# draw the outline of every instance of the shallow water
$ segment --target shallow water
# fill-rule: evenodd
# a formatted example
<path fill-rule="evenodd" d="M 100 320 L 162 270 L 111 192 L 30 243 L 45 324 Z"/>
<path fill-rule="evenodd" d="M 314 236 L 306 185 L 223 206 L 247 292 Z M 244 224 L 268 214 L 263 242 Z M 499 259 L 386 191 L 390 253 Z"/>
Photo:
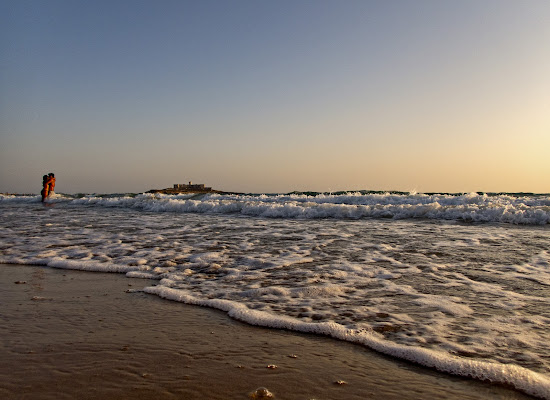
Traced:
<path fill-rule="evenodd" d="M 115 208 L 88 201 L 80 204 L 60 202 L 51 207 L 32 202 L 1 202 L 0 263 L 37 264 L 60 268 L 121 272 L 129 276 L 156 279 L 159 284 L 145 290 L 170 299 L 222 309 L 231 316 L 252 324 L 321 334 L 363 344 L 375 350 L 455 374 L 508 383 L 527 393 L 550 398 L 550 329 L 550 230 L 548 225 L 477 224 L 443 219 L 322 219 L 270 218 L 232 213 L 159 212 L 121 205 L 119 200 Z M 291 207 L 283 202 L 276 207 Z"/>
<path fill-rule="evenodd" d="M 223 312 L 171 302 L 141 292 L 125 293 L 129 287 L 136 288 L 151 284 L 148 280 L 126 278 L 122 275 L 59 270 L 54 268 L 0 264 L 0 291 L 2 298 L 0 317 L 5 323 L 0 325 L 0 336 L 3 344 L 0 348 L 0 399 L 118 399 L 161 400 L 165 399 L 208 400 L 247 399 L 256 388 L 265 387 L 279 399 L 361 400 L 365 399 L 410 400 L 422 399 L 473 400 L 498 399 L 525 400 L 533 398 L 509 388 L 441 373 L 377 354 L 363 347 L 321 336 L 251 326 L 228 318 Z M 335 383 L 344 380 L 343 386 Z"/>

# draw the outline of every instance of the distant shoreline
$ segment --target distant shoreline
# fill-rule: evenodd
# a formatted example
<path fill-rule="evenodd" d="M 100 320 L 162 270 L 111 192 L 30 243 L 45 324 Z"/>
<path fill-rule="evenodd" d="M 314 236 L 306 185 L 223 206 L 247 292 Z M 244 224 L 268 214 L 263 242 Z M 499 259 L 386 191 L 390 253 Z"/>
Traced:
<path fill-rule="evenodd" d="M 393 190 L 343 190 L 328 192 L 318 191 L 300 191 L 296 190 L 289 192 L 247 192 L 225 191 L 205 188 L 205 190 L 197 189 L 188 190 L 184 189 L 164 188 L 166 189 L 151 189 L 145 192 L 112 192 L 106 193 L 92 192 L 86 193 L 82 192 L 72 193 L 55 192 L 59 194 L 72 196 L 77 195 L 109 195 L 132 194 L 139 194 L 146 193 L 153 194 L 157 193 L 164 194 L 206 194 L 210 193 L 215 194 L 246 195 L 257 195 L 261 194 L 274 195 L 305 195 L 314 196 L 322 194 L 325 195 L 342 195 L 349 194 L 376 195 L 381 195 L 385 194 L 411 196 L 420 195 L 433 196 L 437 195 L 444 196 L 462 196 L 472 194 L 492 196 L 515 196 L 519 197 L 528 196 L 550 196 L 550 193 L 526 192 L 485 192 L 481 191 L 467 192 L 409 192 Z M 0 195 L 7 196 L 39 196 L 39 193 L 17 193 L 1 192 Z"/>

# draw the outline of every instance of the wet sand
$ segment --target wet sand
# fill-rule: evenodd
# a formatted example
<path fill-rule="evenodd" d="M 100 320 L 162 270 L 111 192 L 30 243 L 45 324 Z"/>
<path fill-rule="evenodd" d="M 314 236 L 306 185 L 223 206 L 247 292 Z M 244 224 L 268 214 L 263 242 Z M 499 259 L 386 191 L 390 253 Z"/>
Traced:
<path fill-rule="evenodd" d="M 127 278 L 123 275 L 71 271 L 31 266 L 0 265 L 1 320 L 0 335 L 2 346 L 0 353 L 0 399 L 247 399 L 258 387 L 265 387 L 278 399 L 500 399 L 527 399 L 532 398 L 505 387 L 452 376 L 378 354 L 363 347 L 324 337 L 250 326 L 231 319 L 219 311 L 167 301 L 138 291 L 156 281 Z"/>

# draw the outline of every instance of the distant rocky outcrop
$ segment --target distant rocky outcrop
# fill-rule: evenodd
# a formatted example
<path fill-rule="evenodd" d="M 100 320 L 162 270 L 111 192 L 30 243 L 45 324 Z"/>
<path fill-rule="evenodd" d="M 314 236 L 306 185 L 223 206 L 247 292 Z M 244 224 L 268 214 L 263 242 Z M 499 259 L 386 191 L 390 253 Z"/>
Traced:
<path fill-rule="evenodd" d="M 191 181 L 187 184 L 174 184 L 172 188 L 158 189 L 152 189 L 147 192 L 148 193 L 176 194 L 185 193 L 224 193 L 224 192 L 207 187 L 203 184 L 193 184 Z"/>

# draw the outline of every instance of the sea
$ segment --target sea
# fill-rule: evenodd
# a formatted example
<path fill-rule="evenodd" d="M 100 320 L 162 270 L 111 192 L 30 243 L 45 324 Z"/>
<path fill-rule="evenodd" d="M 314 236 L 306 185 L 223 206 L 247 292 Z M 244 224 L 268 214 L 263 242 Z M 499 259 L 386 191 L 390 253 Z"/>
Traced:
<path fill-rule="evenodd" d="M 356 191 L 335 193 L 241 194 L 54 194 L 44 205 L 36 195 L 0 195 L 0 263 L 125 274 L 133 278 L 155 279 L 156 284 L 138 290 L 170 300 L 224 310 L 230 317 L 253 325 L 323 335 L 354 343 L 388 355 L 451 374 L 508 385 L 530 395 L 550 400 L 550 194 L 514 193 L 469 193 L 453 194 Z"/>

